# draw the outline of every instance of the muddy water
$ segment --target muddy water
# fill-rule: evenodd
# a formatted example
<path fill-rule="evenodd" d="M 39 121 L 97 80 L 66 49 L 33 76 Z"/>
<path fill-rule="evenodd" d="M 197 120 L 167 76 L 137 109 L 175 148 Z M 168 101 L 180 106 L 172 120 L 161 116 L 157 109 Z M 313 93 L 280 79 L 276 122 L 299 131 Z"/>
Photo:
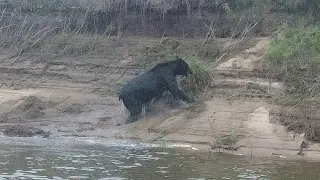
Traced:
<path fill-rule="evenodd" d="M 51 139 L 35 138 L 14 138 L 0 137 L 0 179 L 106 179 L 110 180 L 127 179 L 157 180 L 164 179 L 176 179 L 180 180 L 191 179 L 277 179 L 320 179 L 320 163 L 310 162 L 295 162 L 271 159 L 258 159 L 239 156 L 234 156 L 218 154 L 200 153 L 196 153 L 189 151 L 166 148 L 153 144 L 142 144 L 126 141 L 114 141 L 102 139 L 76 138 L 57 138 Z"/>

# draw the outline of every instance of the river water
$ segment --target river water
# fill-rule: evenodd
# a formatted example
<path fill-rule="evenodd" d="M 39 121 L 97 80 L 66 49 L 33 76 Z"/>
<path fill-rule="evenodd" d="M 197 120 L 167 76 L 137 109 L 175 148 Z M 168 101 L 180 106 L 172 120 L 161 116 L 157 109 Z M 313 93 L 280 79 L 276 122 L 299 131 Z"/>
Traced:
<path fill-rule="evenodd" d="M 134 180 L 160 180 L 164 179 L 187 180 L 228 179 L 297 179 L 320 180 L 320 163 L 315 162 L 278 160 L 274 159 L 261 159 L 211 153 L 200 153 L 179 149 L 167 148 L 154 144 L 145 144 L 128 141 L 117 141 L 94 138 L 60 138 L 46 139 L 34 137 L 32 138 L 16 138 L 0 137 L 0 180 L 5 179 L 90 179 L 113 180 L 131 179 Z"/>

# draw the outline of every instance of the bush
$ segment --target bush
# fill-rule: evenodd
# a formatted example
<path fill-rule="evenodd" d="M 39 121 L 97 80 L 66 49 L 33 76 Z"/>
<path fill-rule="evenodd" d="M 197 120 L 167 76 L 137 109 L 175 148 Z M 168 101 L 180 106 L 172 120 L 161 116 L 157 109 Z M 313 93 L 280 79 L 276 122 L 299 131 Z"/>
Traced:
<path fill-rule="evenodd" d="M 181 87 L 185 90 L 188 94 L 197 95 L 200 93 L 201 93 L 205 92 L 211 80 L 211 77 L 208 69 L 206 69 L 199 58 L 195 57 L 186 57 L 186 61 L 191 69 L 193 73 L 190 77 L 185 79 L 180 82 Z"/>
<path fill-rule="evenodd" d="M 320 27 L 304 27 L 302 24 L 298 27 L 284 27 L 283 29 L 271 43 L 269 48 L 267 52 L 267 57 L 269 65 L 270 71 L 274 73 L 282 79 L 286 84 L 290 93 L 295 93 L 299 94 L 303 96 L 313 96 L 317 95 L 320 91 Z"/>
<path fill-rule="evenodd" d="M 309 13 L 316 17 L 319 17 L 320 3 L 320 1 L 318 0 L 272 0 L 274 1 L 270 1 L 273 3 L 274 9 L 285 12 L 302 15 L 305 15 Z"/>

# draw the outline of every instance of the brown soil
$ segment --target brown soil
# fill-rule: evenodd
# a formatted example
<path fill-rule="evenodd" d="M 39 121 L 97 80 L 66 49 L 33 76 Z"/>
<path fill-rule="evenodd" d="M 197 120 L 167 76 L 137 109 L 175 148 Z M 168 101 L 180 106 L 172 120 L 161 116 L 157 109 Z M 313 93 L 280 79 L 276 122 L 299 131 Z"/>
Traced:
<path fill-rule="evenodd" d="M 154 104 L 148 109 L 147 116 L 132 124 L 125 124 L 126 112 L 122 102 L 118 100 L 117 93 L 122 83 L 141 72 L 143 64 L 149 68 L 156 62 L 138 61 L 136 52 L 144 52 L 146 47 L 161 49 L 159 45 L 160 39 L 136 38 L 128 38 L 117 41 L 118 45 L 104 56 L 90 55 L 73 58 L 64 56 L 48 62 L 36 61 L 26 56 L 12 64 L 13 59 L 8 58 L 3 52 L 0 67 L 0 76 L 3 84 L 0 90 L 0 131 L 9 136 L 32 136 L 38 134 L 45 136 L 49 133 L 53 136 L 96 136 L 110 138 L 125 138 L 146 141 L 163 141 L 168 143 L 189 144 L 202 150 L 224 151 L 230 153 L 252 156 L 259 156 L 315 159 L 320 160 L 319 147 L 316 143 L 310 146 L 303 157 L 296 155 L 300 150 L 300 145 L 304 138 L 287 132 L 285 127 L 279 124 L 279 113 L 285 113 L 278 109 L 285 108 L 291 117 L 300 117 L 292 107 L 282 107 L 276 106 L 271 103 L 271 97 L 281 92 L 285 88 L 282 83 L 271 79 L 266 79 L 264 57 L 265 49 L 269 42 L 269 38 L 263 38 L 251 39 L 228 54 L 218 63 L 214 64 L 212 59 L 208 58 L 207 63 L 213 74 L 213 79 L 203 98 L 192 104 L 185 104 L 177 101 L 171 102 L 170 97 Z M 181 54 L 193 55 L 197 53 L 195 49 L 201 45 L 203 40 L 186 39 L 182 40 L 171 41 L 174 46 L 175 51 Z M 215 43 L 223 47 L 228 44 L 229 39 L 218 39 L 217 41 L 205 44 L 206 48 Z M 159 53 L 155 52 L 155 60 L 161 59 Z"/>

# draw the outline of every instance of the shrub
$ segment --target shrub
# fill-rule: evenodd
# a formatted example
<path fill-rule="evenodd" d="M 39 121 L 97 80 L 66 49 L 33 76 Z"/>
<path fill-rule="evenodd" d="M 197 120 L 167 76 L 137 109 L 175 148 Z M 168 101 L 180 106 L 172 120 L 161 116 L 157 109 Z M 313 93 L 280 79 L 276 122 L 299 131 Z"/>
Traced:
<path fill-rule="evenodd" d="M 286 84 L 290 93 L 295 93 L 299 94 L 303 96 L 314 96 L 320 92 L 320 27 L 305 27 L 301 25 L 297 27 L 284 27 L 280 34 L 272 41 L 269 48 L 267 52 L 267 57 L 269 65 L 270 71 L 277 74 Z"/>
<path fill-rule="evenodd" d="M 180 83 L 181 87 L 188 93 L 193 95 L 197 95 L 200 93 L 204 93 L 207 88 L 211 80 L 211 77 L 208 69 L 204 66 L 199 58 L 193 56 L 191 57 L 186 57 L 186 61 L 191 69 L 193 73 L 189 78 L 187 78 L 183 79 Z"/>

